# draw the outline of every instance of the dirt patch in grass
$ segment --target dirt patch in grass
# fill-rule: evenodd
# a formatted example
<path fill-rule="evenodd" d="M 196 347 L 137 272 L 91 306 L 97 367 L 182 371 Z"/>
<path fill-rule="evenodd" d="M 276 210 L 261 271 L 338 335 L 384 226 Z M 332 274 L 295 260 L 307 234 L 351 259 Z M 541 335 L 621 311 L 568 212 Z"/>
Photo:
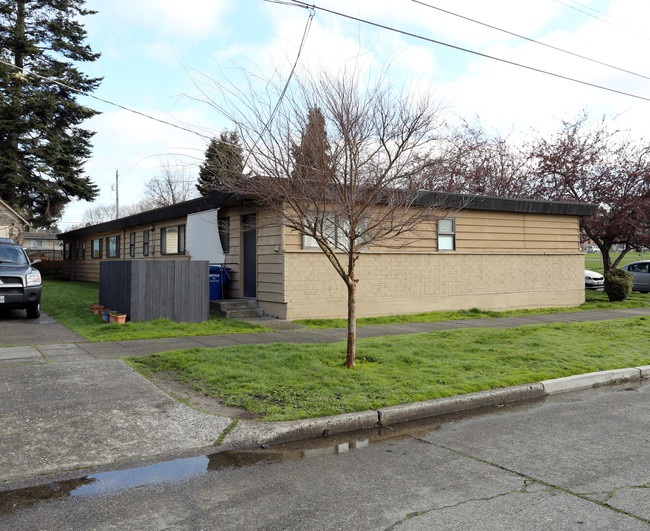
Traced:
<path fill-rule="evenodd" d="M 197 392 L 176 379 L 172 373 L 153 373 L 147 375 L 153 384 L 177 401 L 183 404 L 204 412 L 225 417 L 243 419 L 259 419 L 261 416 L 251 412 L 243 408 L 224 405 L 222 400 L 203 394 Z"/>

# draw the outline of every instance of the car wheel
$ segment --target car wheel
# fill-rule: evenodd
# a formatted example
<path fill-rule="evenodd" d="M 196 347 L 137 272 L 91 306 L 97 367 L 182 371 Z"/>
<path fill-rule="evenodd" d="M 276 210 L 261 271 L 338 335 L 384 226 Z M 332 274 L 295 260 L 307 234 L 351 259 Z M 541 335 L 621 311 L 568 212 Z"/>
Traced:
<path fill-rule="evenodd" d="M 35 319 L 39 317 L 40 315 L 40 303 L 35 304 L 37 305 L 31 305 L 26 308 L 27 318 L 31 319 Z"/>

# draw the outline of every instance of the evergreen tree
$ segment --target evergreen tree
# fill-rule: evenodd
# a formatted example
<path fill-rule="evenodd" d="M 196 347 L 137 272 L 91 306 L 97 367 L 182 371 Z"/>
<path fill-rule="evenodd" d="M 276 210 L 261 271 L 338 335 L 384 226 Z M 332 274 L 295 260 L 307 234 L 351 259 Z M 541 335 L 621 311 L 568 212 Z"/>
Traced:
<path fill-rule="evenodd" d="M 212 139 L 205 153 L 205 161 L 200 167 L 197 188 L 202 195 L 205 195 L 212 190 L 220 187 L 226 183 L 235 181 L 242 178 L 244 166 L 242 149 L 240 145 L 240 140 L 236 132 L 225 132 L 220 134 L 219 141 L 215 138 Z"/>
<path fill-rule="evenodd" d="M 86 77 L 73 64 L 98 58 L 84 42 L 87 33 L 77 17 L 95 13 L 84 8 L 84 0 L 3 0 L 0 4 L 0 197 L 31 220 L 34 226 L 49 226 L 54 223 L 65 205 L 73 198 L 93 200 L 99 191 L 90 178 L 83 174 L 83 163 L 90 156 L 92 132 L 81 128 L 81 123 L 97 113 L 76 101 L 77 91 L 90 92 L 99 85 L 100 79 Z M 66 86 L 58 84 L 43 78 L 54 78 Z"/>
<path fill-rule="evenodd" d="M 314 107 L 308 109 L 307 118 L 307 123 L 301 137 L 301 141 L 299 145 L 294 144 L 291 149 L 294 165 L 293 170 L 291 175 L 293 179 L 308 180 L 329 180 L 329 174 L 330 158 L 329 154 L 330 148 L 327 137 L 327 133 L 325 125 L 325 119 L 320 108 Z"/>

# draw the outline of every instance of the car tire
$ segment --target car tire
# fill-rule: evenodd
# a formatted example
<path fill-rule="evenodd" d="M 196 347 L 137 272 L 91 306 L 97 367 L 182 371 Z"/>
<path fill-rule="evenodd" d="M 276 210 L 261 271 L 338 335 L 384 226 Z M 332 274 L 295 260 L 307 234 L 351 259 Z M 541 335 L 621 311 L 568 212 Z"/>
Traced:
<path fill-rule="evenodd" d="M 41 311 L 40 307 L 40 303 L 35 304 L 37 305 L 33 305 L 27 306 L 26 311 L 28 320 L 29 319 L 35 319 L 39 318 Z"/>

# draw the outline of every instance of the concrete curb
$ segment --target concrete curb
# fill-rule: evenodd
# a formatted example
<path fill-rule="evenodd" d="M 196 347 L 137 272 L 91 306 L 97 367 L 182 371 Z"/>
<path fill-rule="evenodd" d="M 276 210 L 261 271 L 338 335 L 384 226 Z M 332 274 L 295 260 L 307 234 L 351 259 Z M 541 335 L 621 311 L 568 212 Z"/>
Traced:
<path fill-rule="evenodd" d="M 381 424 L 386 425 L 444 414 L 457 412 L 504 403 L 540 397 L 545 395 L 544 387 L 540 384 L 536 383 L 484 391 L 408 404 L 392 406 L 380 409 L 377 413 Z"/>
<path fill-rule="evenodd" d="M 273 422 L 241 420 L 228 434 L 222 442 L 224 444 L 235 444 L 249 447 L 265 444 L 286 442 L 317 437 L 369 428 L 377 425 L 378 416 L 376 411 L 370 410 L 345 414 L 292 421 L 285 421 Z"/>
<path fill-rule="evenodd" d="M 589 373 L 542 381 L 541 383 L 546 393 L 550 395 L 565 392 L 591 388 L 611 384 L 628 381 L 639 380 L 643 377 L 647 376 L 650 371 L 650 366 L 620 369 Z"/>
<path fill-rule="evenodd" d="M 539 382 L 448 397 L 360 412 L 286 422 L 241 421 L 228 434 L 222 443 L 253 448 L 262 444 L 280 443 L 318 437 L 373 427 L 392 424 L 512 402 L 543 397 L 550 395 L 629 381 L 637 381 L 650 376 L 650 365 L 583 374 Z"/>

